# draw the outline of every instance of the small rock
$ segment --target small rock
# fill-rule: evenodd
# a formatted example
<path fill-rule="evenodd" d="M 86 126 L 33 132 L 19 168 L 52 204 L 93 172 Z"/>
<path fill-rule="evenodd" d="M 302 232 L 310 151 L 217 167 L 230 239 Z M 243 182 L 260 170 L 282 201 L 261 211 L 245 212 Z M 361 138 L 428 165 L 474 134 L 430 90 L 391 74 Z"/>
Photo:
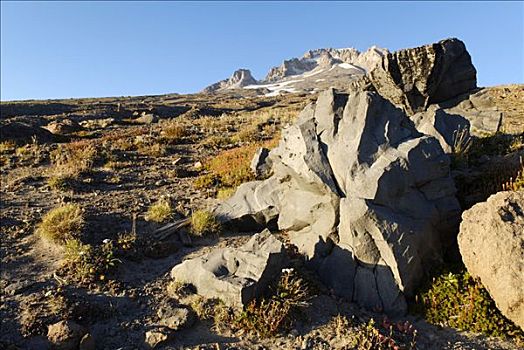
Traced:
<path fill-rule="evenodd" d="M 202 164 L 200 161 L 196 161 L 198 162 L 194 163 L 193 167 L 198 170 L 199 169 L 201 169 L 203 165 Z"/>
<path fill-rule="evenodd" d="M 79 345 L 79 350 L 95 350 L 95 342 L 93 337 L 88 333 L 87 332 L 82 338 Z"/>
<path fill-rule="evenodd" d="M 19 281 L 8 285 L 4 290 L 6 294 L 10 295 L 14 295 L 18 294 L 34 284 L 35 283 L 30 281 L 26 280 L 24 281 Z"/>
<path fill-rule="evenodd" d="M 184 261 L 173 268 L 171 272 L 171 277 L 178 281 L 194 284 L 198 294 L 211 298 L 220 298 L 226 305 L 237 306 L 246 305 L 257 296 L 263 294 L 270 282 L 278 277 L 286 261 L 287 256 L 283 244 L 266 229 L 262 233 L 256 234 L 245 244 L 237 248 L 219 248 L 207 254 Z"/>
<path fill-rule="evenodd" d="M 49 341 L 52 345 L 53 349 L 60 350 L 76 350 L 79 346 L 81 340 L 86 333 L 86 329 L 82 326 L 72 321 L 66 320 L 53 324 L 48 327 L 48 332 L 47 337 Z"/>
<path fill-rule="evenodd" d="M 193 325 L 195 321 L 195 315 L 190 309 L 183 307 L 178 307 L 174 305 L 168 305 L 170 304 L 159 307 L 157 314 L 160 319 L 159 324 L 167 327 L 173 330 L 177 330 L 189 327 Z"/>
<path fill-rule="evenodd" d="M 169 334 L 166 332 L 162 330 L 150 330 L 152 331 L 147 331 L 145 334 L 145 343 L 152 349 L 164 342 L 169 338 Z"/>
<path fill-rule="evenodd" d="M 82 127 L 76 122 L 69 119 L 64 119 L 60 121 L 56 121 L 50 122 L 47 126 L 43 127 L 48 130 L 53 134 L 58 135 L 62 135 L 78 131 L 82 129 Z"/>
<path fill-rule="evenodd" d="M 135 122 L 142 124 L 150 124 L 154 123 L 158 121 L 158 117 L 152 114 L 142 114 L 142 116 L 136 119 L 135 118 Z"/>

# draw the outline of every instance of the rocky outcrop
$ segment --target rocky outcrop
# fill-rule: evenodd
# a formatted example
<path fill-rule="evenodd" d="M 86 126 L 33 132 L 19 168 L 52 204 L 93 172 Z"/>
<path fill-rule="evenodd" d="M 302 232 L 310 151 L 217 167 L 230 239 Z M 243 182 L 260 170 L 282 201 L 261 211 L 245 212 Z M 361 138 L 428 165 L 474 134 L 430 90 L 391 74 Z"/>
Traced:
<path fill-rule="evenodd" d="M 58 135 L 63 135 L 75 132 L 82 130 L 82 127 L 76 122 L 70 119 L 62 119 L 64 120 L 57 121 L 53 121 L 48 124 L 43 128 L 46 129 L 53 134 Z"/>
<path fill-rule="evenodd" d="M 463 213 L 458 240 L 461 255 L 469 273 L 474 277 L 480 278 L 481 282 L 495 302 L 500 311 L 509 319 L 519 326 L 524 330 L 524 191 L 516 192 L 500 192 L 492 196 L 485 202 L 477 204 Z"/>
<path fill-rule="evenodd" d="M 446 39 L 434 44 L 409 49 L 401 50 L 385 55 L 380 65 L 368 73 L 375 90 L 396 105 L 403 106 L 409 114 L 422 111 L 431 104 L 442 102 L 470 91 L 476 88 L 476 71 L 472 63 L 471 58 L 463 42 L 457 39 Z"/>
<path fill-rule="evenodd" d="M 310 266 L 318 272 L 320 279 L 337 293 L 370 309 L 380 309 L 392 314 L 400 314 L 406 311 L 405 296 L 411 297 L 420 280 L 431 265 L 440 260 L 442 249 L 458 224 L 460 209 L 455 196 L 455 186 L 449 174 L 449 161 L 437 139 L 420 133 L 404 112 L 375 92 L 353 91 L 348 94 L 338 93 L 331 89 L 321 93 L 316 103 L 308 105 L 300 114 L 295 124 L 284 131 L 279 146 L 270 152 L 268 157 L 273 175 L 267 180 L 248 183 L 241 186 L 233 197 L 219 205 L 214 211 L 221 221 L 245 228 L 251 224 L 268 224 L 276 221 L 279 229 L 289 231 L 291 242 L 308 258 Z"/>
<path fill-rule="evenodd" d="M 208 93 L 222 90 L 235 89 L 241 88 L 250 85 L 257 84 L 257 80 L 252 76 L 250 70 L 246 69 L 239 69 L 234 72 L 232 76 L 228 79 L 223 80 L 213 84 L 207 87 L 203 90 L 204 93 Z"/>
<path fill-rule="evenodd" d="M 172 269 L 171 276 L 175 280 L 193 284 L 196 288 L 198 294 L 211 298 L 219 298 L 228 305 L 239 306 L 246 305 L 256 297 L 261 295 L 266 289 L 269 283 L 278 278 L 286 260 L 283 244 L 267 230 L 255 235 L 247 243 L 237 249 L 233 248 L 217 249 L 210 253 L 199 257 L 187 260 Z"/>
<path fill-rule="evenodd" d="M 10 123 L 9 121 L 1 125 L 0 142 L 8 141 L 12 141 L 18 144 L 25 144 L 31 142 L 35 140 L 39 143 L 47 143 L 55 141 L 55 137 L 50 131 L 39 126 L 29 124 L 29 123 L 15 121 Z"/>
<path fill-rule="evenodd" d="M 307 71 L 314 69 L 318 64 L 314 61 L 306 59 L 300 59 L 294 58 L 290 60 L 285 60 L 280 66 L 271 68 L 265 78 L 265 82 L 274 82 L 282 79 L 289 76 L 301 74 Z"/>

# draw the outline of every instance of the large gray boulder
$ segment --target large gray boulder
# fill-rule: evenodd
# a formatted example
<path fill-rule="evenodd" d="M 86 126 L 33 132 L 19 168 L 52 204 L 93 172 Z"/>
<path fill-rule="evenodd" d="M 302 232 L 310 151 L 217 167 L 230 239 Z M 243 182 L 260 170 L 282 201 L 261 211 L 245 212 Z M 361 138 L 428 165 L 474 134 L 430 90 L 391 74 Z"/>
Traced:
<path fill-rule="evenodd" d="M 238 248 L 228 248 L 218 249 L 199 257 L 187 260 L 175 266 L 171 272 L 171 277 L 178 281 L 192 284 L 196 287 L 197 293 L 208 298 L 217 298 L 229 305 L 239 307 L 247 305 L 253 299 L 263 294 L 269 284 L 280 276 L 281 271 L 286 261 L 286 254 L 282 243 L 271 234 L 268 229 L 256 234 L 244 245 Z"/>
<path fill-rule="evenodd" d="M 524 330 L 524 191 L 508 192 L 494 194 L 485 202 L 479 203 L 463 213 L 458 240 L 461 255 L 469 273 L 474 277 L 478 277 L 491 296 L 502 313 Z"/>
<path fill-rule="evenodd" d="M 391 314 L 403 314 L 406 310 L 405 296 L 411 297 L 425 271 L 441 259 L 442 251 L 457 228 L 460 211 L 449 169 L 449 160 L 437 139 L 420 133 L 404 112 L 375 92 L 355 91 L 348 94 L 340 94 L 331 89 L 320 94 L 317 102 L 307 106 L 298 117 L 296 124 L 284 131 L 279 146 L 270 152 L 268 158 L 272 165 L 272 175 L 269 179 L 242 185 L 234 196 L 219 205 L 215 211 L 221 221 L 233 224 L 245 224 L 247 217 L 261 225 L 264 218 L 277 219 L 278 228 L 289 232 L 290 241 L 304 254 L 323 282 L 336 293 L 370 309 L 383 310 Z"/>
<path fill-rule="evenodd" d="M 468 92 L 476 88 L 476 71 L 472 63 L 471 58 L 462 41 L 453 38 L 444 40 L 433 44 L 409 49 L 401 50 L 385 55 L 380 66 L 379 65 L 369 73 L 369 77 L 375 88 L 381 95 L 397 105 L 403 106 L 409 114 L 424 110 L 431 104 L 442 102 Z"/>

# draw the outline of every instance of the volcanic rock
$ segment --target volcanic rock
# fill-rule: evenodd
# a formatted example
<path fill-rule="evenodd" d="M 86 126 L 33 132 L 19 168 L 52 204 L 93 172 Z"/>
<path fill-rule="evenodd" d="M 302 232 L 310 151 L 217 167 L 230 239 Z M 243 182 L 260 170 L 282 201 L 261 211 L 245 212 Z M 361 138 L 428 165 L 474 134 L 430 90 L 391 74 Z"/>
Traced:
<path fill-rule="evenodd" d="M 493 299 L 501 312 L 509 319 L 524 330 L 524 191 L 508 192 L 494 194 L 485 202 L 479 203 L 463 213 L 458 240 L 461 255 L 469 273 L 474 277 L 478 277 Z"/>
<path fill-rule="evenodd" d="M 470 91 L 476 88 L 476 71 L 472 63 L 471 58 L 463 42 L 457 39 L 447 39 L 433 44 L 399 51 L 385 55 L 381 64 L 369 72 L 369 76 L 376 90 L 384 97 L 396 105 L 403 106 L 409 114 L 424 110 L 431 104 L 442 102 Z"/>
<path fill-rule="evenodd" d="M 196 287 L 197 293 L 208 298 L 218 298 L 229 305 L 240 307 L 247 304 L 256 297 L 261 295 L 266 289 L 269 283 L 278 278 L 286 260 L 283 244 L 267 230 L 255 235 L 247 243 L 237 249 L 233 248 L 216 249 L 212 252 L 199 257 L 187 260 L 174 267 L 171 272 L 171 277 L 178 281 L 191 284 Z"/>

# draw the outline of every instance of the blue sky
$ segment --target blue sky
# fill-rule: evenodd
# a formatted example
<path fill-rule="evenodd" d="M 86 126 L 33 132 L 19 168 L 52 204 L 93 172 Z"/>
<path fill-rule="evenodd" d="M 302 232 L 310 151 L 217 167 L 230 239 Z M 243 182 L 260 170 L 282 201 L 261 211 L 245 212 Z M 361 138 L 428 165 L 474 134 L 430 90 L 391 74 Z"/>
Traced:
<path fill-rule="evenodd" d="M 280 2 L 103 2 L 1 2 L 1 100 L 161 94 L 174 92 L 183 93 L 195 92 L 216 81 L 228 77 L 236 68 L 249 68 L 257 79 L 264 77 L 269 68 L 280 64 L 283 59 L 300 56 L 309 49 L 325 47 L 353 47 L 362 50 L 375 45 L 393 50 L 430 43 L 448 37 L 457 37 L 464 40 L 478 72 L 479 86 L 524 82 L 524 26 L 524 2 L 518 2 Z"/>

